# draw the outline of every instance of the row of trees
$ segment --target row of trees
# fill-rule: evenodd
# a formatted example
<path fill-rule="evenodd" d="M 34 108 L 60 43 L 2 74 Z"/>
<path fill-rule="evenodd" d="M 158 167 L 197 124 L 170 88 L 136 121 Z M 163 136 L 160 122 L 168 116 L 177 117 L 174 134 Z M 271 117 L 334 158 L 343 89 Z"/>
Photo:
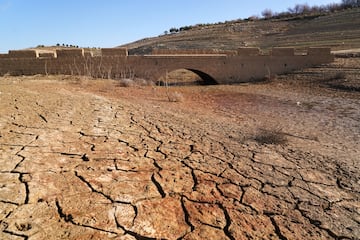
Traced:
<path fill-rule="evenodd" d="M 164 34 L 173 33 L 175 33 L 183 31 L 189 30 L 193 28 L 193 26 L 182 26 L 184 27 L 177 28 L 173 27 L 168 30 L 170 31 L 165 31 Z"/>
<path fill-rule="evenodd" d="M 81 48 L 77 45 L 67 44 L 62 43 L 64 44 L 57 43 L 56 45 L 57 47 L 61 47 L 76 48 Z M 89 49 L 100 49 L 100 47 L 86 47 Z"/>
<path fill-rule="evenodd" d="M 77 45 L 67 44 L 62 43 L 64 44 L 57 43 L 56 46 L 56 47 L 71 48 L 81 48 Z M 40 44 L 42 45 L 37 45 L 37 48 L 54 47 L 55 46 L 47 46 Z M 92 49 L 100 49 L 100 47 L 86 47 L 89 49 L 91 48 Z"/>
<path fill-rule="evenodd" d="M 78 48 L 80 47 L 78 45 L 66 44 L 62 43 L 64 44 L 57 43 L 56 46 L 58 47 L 62 46 L 63 47 Z"/>
<path fill-rule="evenodd" d="M 299 15 L 316 13 L 320 13 L 333 12 L 345 9 L 354 8 L 360 7 L 360 0 L 342 0 L 342 2 L 340 3 L 332 3 L 327 5 L 317 6 L 311 6 L 307 4 L 297 4 L 293 7 L 292 8 L 288 8 L 288 11 L 283 12 L 279 13 L 275 13 L 270 9 L 266 9 L 262 12 L 262 16 L 266 19 L 271 18 L 278 18 Z"/>

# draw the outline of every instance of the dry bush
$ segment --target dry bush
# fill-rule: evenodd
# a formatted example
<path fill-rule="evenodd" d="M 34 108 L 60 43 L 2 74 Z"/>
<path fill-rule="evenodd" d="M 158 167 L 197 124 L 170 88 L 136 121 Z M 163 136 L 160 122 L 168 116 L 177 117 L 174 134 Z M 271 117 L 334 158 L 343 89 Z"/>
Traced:
<path fill-rule="evenodd" d="M 6 78 L 7 77 L 11 77 L 12 76 L 10 72 L 8 72 L 2 75 L 4 76 L 1 76 Z"/>
<path fill-rule="evenodd" d="M 269 130 L 265 129 L 259 129 L 259 130 L 254 137 L 254 140 L 258 143 L 262 145 L 265 144 L 282 145 L 286 143 L 287 143 L 288 140 L 287 139 L 285 133 L 278 129 L 273 129 Z"/>
<path fill-rule="evenodd" d="M 142 78 L 135 78 L 134 81 L 136 86 L 153 86 L 156 84 L 153 81 L 144 79 Z"/>
<path fill-rule="evenodd" d="M 109 92 L 113 91 L 114 87 L 114 81 L 112 80 L 100 80 L 100 82 L 98 84 L 98 90 L 102 92 Z"/>
<path fill-rule="evenodd" d="M 334 79 L 338 79 L 336 80 L 342 79 L 346 79 L 347 75 L 346 76 L 346 72 L 342 71 L 335 73 L 334 77 L 332 78 Z"/>
<path fill-rule="evenodd" d="M 180 102 L 184 101 L 184 97 L 183 94 L 180 93 L 176 91 L 172 92 L 167 91 L 167 97 L 169 102 Z"/>
<path fill-rule="evenodd" d="M 118 81 L 118 86 L 121 87 L 131 87 L 135 85 L 135 82 L 131 79 L 127 78 L 123 78 L 119 80 Z"/>
<path fill-rule="evenodd" d="M 122 87 L 126 87 L 143 86 L 152 86 L 155 84 L 152 81 L 140 78 L 122 78 L 118 80 L 118 82 L 117 86 Z"/>

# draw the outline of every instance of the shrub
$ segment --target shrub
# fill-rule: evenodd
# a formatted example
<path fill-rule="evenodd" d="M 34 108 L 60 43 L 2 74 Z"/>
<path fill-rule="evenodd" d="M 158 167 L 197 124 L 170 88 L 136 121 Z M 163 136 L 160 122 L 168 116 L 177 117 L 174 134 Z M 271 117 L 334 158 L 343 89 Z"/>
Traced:
<path fill-rule="evenodd" d="M 262 16 L 266 19 L 273 17 L 274 14 L 273 13 L 271 9 L 265 9 L 264 11 L 263 9 Z"/>
<path fill-rule="evenodd" d="M 172 27 L 174 28 L 170 28 L 169 31 L 171 33 L 175 33 L 179 32 L 179 29 Z"/>
<path fill-rule="evenodd" d="M 342 6 L 346 8 L 351 8 L 360 7 L 360 0 L 342 0 Z"/>
<path fill-rule="evenodd" d="M 337 72 L 334 77 L 334 79 L 338 80 L 341 79 L 346 79 L 346 73 L 342 71 L 341 72 Z"/>
<path fill-rule="evenodd" d="M 132 79 L 124 78 L 122 79 L 120 79 L 118 85 L 118 86 L 123 87 L 130 87 L 134 86 L 134 81 Z"/>
<path fill-rule="evenodd" d="M 168 101 L 171 102 L 182 102 L 184 99 L 183 95 L 180 93 L 176 91 L 174 92 L 167 92 Z"/>
<path fill-rule="evenodd" d="M 143 86 L 151 86 L 155 84 L 151 81 L 140 78 L 133 78 L 135 79 L 127 78 L 122 78 L 118 80 L 118 82 L 117 86 L 122 87 L 126 87 Z"/>
<path fill-rule="evenodd" d="M 286 143 L 287 141 L 287 139 L 284 133 L 280 130 L 269 130 L 261 129 L 256 135 L 254 138 L 254 140 L 258 143 L 262 145 L 264 144 L 268 144 L 281 145 Z"/>

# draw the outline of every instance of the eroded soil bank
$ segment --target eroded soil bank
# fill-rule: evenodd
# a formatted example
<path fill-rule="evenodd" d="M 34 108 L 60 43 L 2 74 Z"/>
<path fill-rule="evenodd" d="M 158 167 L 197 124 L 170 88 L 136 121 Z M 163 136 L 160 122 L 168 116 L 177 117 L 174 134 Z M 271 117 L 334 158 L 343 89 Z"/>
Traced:
<path fill-rule="evenodd" d="M 3 77 L 0 81 L 0 239 L 221 239 L 358 239 L 360 235 L 360 183 L 359 179 L 360 133 L 360 93 L 298 85 L 281 80 L 253 85 L 169 88 L 183 96 L 179 102 L 168 102 L 165 88 L 143 87 L 120 88 L 110 80 L 82 80 L 61 76 Z"/>

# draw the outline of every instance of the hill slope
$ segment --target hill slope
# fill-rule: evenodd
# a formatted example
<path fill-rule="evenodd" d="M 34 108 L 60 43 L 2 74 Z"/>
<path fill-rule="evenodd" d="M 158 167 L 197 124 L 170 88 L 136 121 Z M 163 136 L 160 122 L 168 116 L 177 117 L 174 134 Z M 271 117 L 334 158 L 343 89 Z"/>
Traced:
<path fill-rule="evenodd" d="M 360 8 L 345 10 L 333 13 L 279 19 L 259 20 L 244 20 L 230 21 L 225 23 L 195 26 L 189 30 L 183 31 L 177 33 L 164 35 L 158 37 L 148 38 L 124 45 L 121 47 L 127 47 L 131 54 L 145 54 L 150 53 L 152 49 L 156 48 L 175 49 L 203 49 L 203 48 L 228 50 L 243 47 L 256 47 L 265 48 L 291 46 L 300 48 L 310 46 L 328 46 L 335 50 L 355 48 L 360 48 Z"/>

